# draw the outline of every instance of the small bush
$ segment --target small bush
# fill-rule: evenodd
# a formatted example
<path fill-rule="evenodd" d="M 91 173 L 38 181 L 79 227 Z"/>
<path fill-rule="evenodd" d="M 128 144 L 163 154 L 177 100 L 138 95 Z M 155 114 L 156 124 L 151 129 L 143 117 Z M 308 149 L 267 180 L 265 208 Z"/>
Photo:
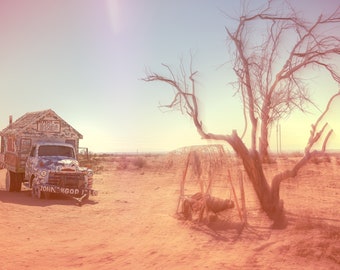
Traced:
<path fill-rule="evenodd" d="M 138 168 L 142 168 L 145 167 L 146 163 L 146 160 L 142 157 L 137 157 L 132 160 L 132 165 L 133 165 Z"/>
<path fill-rule="evenodd" d="M 128 162 L 126 160 L 123 160 L 119 161 L 117 168 L 119 170 L 126 170 L 128 167 Z"/>
<path fill-rule="evenodd" d="M 331 159 L 329 155 L 323 155 L 321 156 L 315 156 L 311 158 L 310 162 L 316 165 L 320 164 L 321 163 L 330 163 L 331 161 Z"/>

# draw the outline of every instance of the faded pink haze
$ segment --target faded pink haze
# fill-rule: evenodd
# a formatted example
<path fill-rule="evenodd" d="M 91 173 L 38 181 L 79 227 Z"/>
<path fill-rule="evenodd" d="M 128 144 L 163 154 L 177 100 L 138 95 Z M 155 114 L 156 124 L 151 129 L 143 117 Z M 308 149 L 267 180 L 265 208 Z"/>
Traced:
<path fill-rule="evenodd" d="M 244 148 L 237 136 L 219 136 L 232 144 L 238 155 L 213 141 L 202 141 L 192 121 L 185 112 L 164 110 L 162 106 L 172 101 L 175 91 L 165 84 L 143 80 L 149 70 L 166 75 L 163 63 L 176 70 L 182 58 L 184 64 L 190 63 L 192 53 L 194 70 L 198 69 L 196 91 L 200 112 L 196 125 L 207 133 L 230 134 L 235 130 L 241 135 L 245 125 L 242 104 L 232 84 L 235 80 L 232 57 L 226 43 L 226 27 L 233 28 L 242 11 L 241 1 L 251 10 L 257 10 L 266 0 L 14 0 L 0 0 L 0 132 L 8 126 L 9 120 L 25 116 L 2 132 L 0 162 L 0 270 L 32 269 L 85 270 L 181 270 L 185 269 L 242 270 L 340 270 L 340 98 L 335 99 L 320 127 L 327 121 L 329 125 L 323 134 L 334 131 L 328 142 L 329 153 L 322 155 L 313 150 L 323 146 L 313 144 L 317 135 L 309 130 L 326 106 L 330 97 L 339 92 L 339 86 L 323 69 L 304 69 L 303 84 L 310 90 L 311 98 L 318 107 L 310 105 L 306 114 L 297 111 L 270 128 L 270 158 L 262 163 L 259 155 Z M 336 10 L 340 16 L 340 0 L 267 0 L 274 5 L 292 4 L 300 17 L 313 21 L 321 14 L 329 14 Z M 252 44 L 261 44 L 263 24 L 251 24 Z M 80 147 L 88 147 L 91 153 L 75 155 L 71 149 L 55 141 L 77 145 L 81 135 Z M 291 32 L 283 37 L 282 47 L 287 47 L 295 41 Z M 337 20 L 332 29 L 324 30 L 340 37 L 340 24 Z M 284 56 L 280 55 L 272 66 L 281 68 Z M 242 141 L 250 148 L 249 129 Z M 329 60 L 339 69 L 339 55 Z M 304 150 L 309 136 L 311 149 Z M 305 58 L 299 50 L 294 56 Z"/>

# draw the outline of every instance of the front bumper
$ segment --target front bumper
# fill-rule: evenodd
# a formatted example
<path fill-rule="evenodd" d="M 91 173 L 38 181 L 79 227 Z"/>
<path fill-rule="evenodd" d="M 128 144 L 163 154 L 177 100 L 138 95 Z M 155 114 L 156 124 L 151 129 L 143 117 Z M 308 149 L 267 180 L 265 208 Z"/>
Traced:
<path fill-rule="evenodd" d="M 43 192 L 57 193 L 72 196 L 77 197 L 81 197 L 85 195 L 97 196 L 98 195 L 98 191 L 92 189 L 84 188 L 74 188 L 62 187 L 54 185 L 48 184 L 38 184 L 38 188 Z"/>

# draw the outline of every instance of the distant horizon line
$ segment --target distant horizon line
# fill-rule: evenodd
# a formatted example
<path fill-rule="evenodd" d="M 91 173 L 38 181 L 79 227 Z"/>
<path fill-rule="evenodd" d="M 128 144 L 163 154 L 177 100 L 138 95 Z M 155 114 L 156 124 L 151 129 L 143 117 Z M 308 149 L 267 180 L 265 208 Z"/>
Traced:
<path fill-rule="evenodd" d="M 176 148 L 178 149 L 168 150 L 160 150 L 140 151 L 111 151 L 105 152 L 101 151 L 95 152 L 97 151 L 90 151 L 90 149 L 89 148 L 89 153 L 97 154 L 116 155 L 145 155 L 152 154 L 150 155 L 164 154 L 176 151 L 177 150 L 182 149 L 180 148 Z M 296 153 L 300 153 L 303 154 L 304 150 L 286 150 L 279 153 L 278 153 L 274 151 L 270 152 L 271 155 L 290 154 Z M 339 153 L 340 155 L 340 149 L 330 149 L 325 151 L 325 154 L 330 153 Z"/>

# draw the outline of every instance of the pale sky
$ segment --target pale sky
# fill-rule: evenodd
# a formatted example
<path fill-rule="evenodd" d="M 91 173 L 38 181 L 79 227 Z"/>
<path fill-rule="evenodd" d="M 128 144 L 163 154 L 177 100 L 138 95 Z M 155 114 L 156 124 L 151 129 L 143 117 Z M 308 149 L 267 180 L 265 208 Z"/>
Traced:
<path fill-rule="evenodd" d="M 8 116 L 13 115 L 14 121 L 27 112 L 52 109 L 85 137 L 79 144 L 94 152 L 130 152 L 169 151 L 186 145 L 207 144 L 198 135 L 190 119 L 179 112 L 162 112 L 157 106 L 171 101 L 173 90 L 165 85 L 156 83 L 146 83 L 140 80 L 145 74 L 145 67 L 164 74 L 161 62 L 176 68 L 181 58 L 189 60 L 190 52 L 194 52 L 194 68 L 199 71 L 198 83 L 204 121 L 208 131 L 227 134 L 236 128 L 241 134 L 243 127 L 242 109 L 238 97 L 233 97 L 234 92 L 228 84 L 235 78 L 229 63 L 230 59 L 226 45 L 226 34 L 225 27 L 233 24 L 223 13 L 239 15 L 239 1 L 204 0 L 22 0 L 0 0 L 0 130 L 8 125 Z M 318 116 L 314 110 L 309 116 L 297 112 L 281 124 L 282 150 L 293 150 L 302 151 L 309 135 L 310 126 Z M 316 73 L 307 75 L 314 101 L 323 109 L 329 97 L 339 89 L 338 85 L 330 82 L 329 78 L 320 76 Z M 298 9 L 306 16 L 317 16 L 318 12 L 328 13 L 340 5 L 338 0 L 299 0 Z M 329 122 L 335 132 L 330 147 L 340 149 L 340 99 L 329 115 Z M 276 151 L 275 134 L 273 130 L 271 150 Z"/>

